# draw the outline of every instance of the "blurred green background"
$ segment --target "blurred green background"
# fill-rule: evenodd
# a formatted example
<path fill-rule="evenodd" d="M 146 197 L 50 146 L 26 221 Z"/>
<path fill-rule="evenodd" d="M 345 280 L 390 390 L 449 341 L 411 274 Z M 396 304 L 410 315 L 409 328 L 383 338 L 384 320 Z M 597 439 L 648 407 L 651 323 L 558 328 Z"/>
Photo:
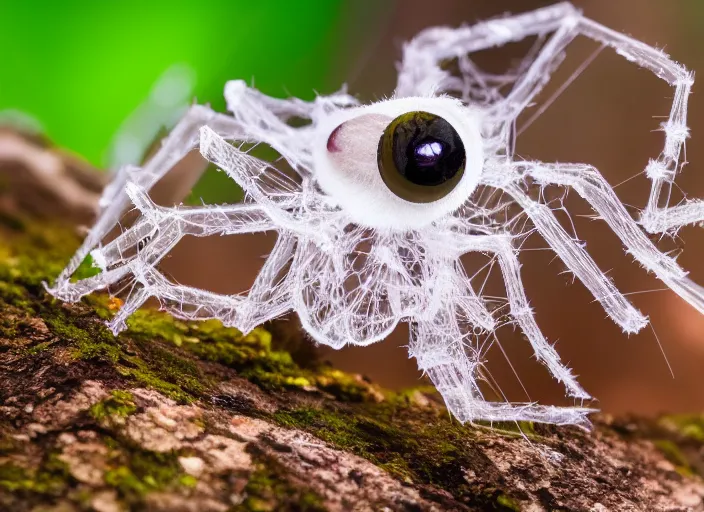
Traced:
<path fill-rule="evenodd" d="M 4 48 L 0 78 L 0 111 L 10 109 L 24 113 L 35 119 L 50 139 L 101 166 L 108 164 L 109 144 L 121 125 L 149 95 L 155 83 L 172 67 L 185 72 L 191 82 L 188 98 L 223 109 L 222 90 L 227 79 L 240 78 L 255 82 L 258 89 L 275 96 L 293 95 L 311 99 L 315 90 L 330 91 L 341 85 L 331 80 L 329 71 L 341 43 L 339 35 L 345 11 L 342 0 L 304 0 L 179 2 L 160 0 L 148 2 L 97 2 L 85 0 L 70 0 L 63 2 L 0 2 L 0 45 Z"/>

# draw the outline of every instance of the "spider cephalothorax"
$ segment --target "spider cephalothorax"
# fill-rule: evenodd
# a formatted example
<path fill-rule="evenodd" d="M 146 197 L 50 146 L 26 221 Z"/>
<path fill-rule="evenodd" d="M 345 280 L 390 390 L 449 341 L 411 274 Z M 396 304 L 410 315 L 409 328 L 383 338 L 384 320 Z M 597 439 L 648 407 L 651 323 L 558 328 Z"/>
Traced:
<path fill-rule="evenodd" d="M 673 183 L 686 136 L 686 104 L 694 77 L 662 52 L 586 19 L 568 2 L 532 12 L 488 21 L 467 27 L 427 29 L 406 45 L 393 98 L 363 106 L 344 92 L 310 101 L 270 99 L 239 81 L 227 83 L 225 94 L 232 117 L 194 105 L 144 167 L 122 170 L 104 193 L 99 220 L 50 292 L 68 302 L 128 278 L 134 281 L 123 307 L 109 324 L 115 333 L 125 328 L 125 319 L 152 296 L 176 316 L 188 319 L 216 318 L 243 331 L 293 310 L 299 315 L 303 326 L 316 342 L 338 348 L 348 344 L 365 345 L 384 339 L 401 320 L 411 323 L 409 351 L 443 396 L 449 409 L 460 420 L 531 420 L 562 424 L 585 424 L 588 409 L 490 402 L 480 392 L 481 347 L 477 337 L 495 331 L 498 320 L 465 274 L 458 258 L 471 251 L 495 257 L 505 282 L 510 321 L 520 327 L 540 360 L 575 400 L 590 399 L 538 328 L 523 288 L 517 254 L 521 232 L 477 195 L 479 187 L 497 189 L 522 209 L 534 228 L 625 332 L 637 332 L 648 322 L 597 266 L 585 249 L 565 231 L 549 206 L 530 197 L 524 185 L 529 180 L 539 186 L 558 185 L 576 190 L 619 237 L 630 255 L 699 311 L 704 312 L 704 292 L 672 258 L 657 249 L 646 233 L 665 233 L 704 219 L 704 203 L 690 200 L 671 208 L 661 206 L 661 191 Z M 671 115 L 663 125 L 665 149 L 645 170 L 653 183 L 649 203 L 635 221 L 597 170 L 589 165 L 515 160 L 511 141 L 515 119 L 536 96 L 560 60 L 563 50 L 578 34 L 590 37 L 657 75 L 676 89 Z M 157 264 L 184 235 L 202 236 L 269 231 L 279 232 L 276 244 L 248 294 L 225 296 L 169 282 L 157 269 Z M 241 204 L 167 208 L 155 205 L 148 196 L 151 187 L 194 147 L 242 186 L 248 198 Z M 509 93 L 503 93 L 504 77 L 480 73 L 470 59 L 471 53 L 548 32 L 552 34 L 532 61 L 521 67 Z M 297 173 L 293 178 L 242 151 L 230 142 L 266 143 L 278 152 Z M 102 243 L 131 201 L 142 215 L 115 239 Z M 89 253 L 102 272 L 95 276 L 72 283 L 72 274 Z M 451 75 L 440 64 L 457 58 L 461 76 Z M 312 123 L 296 128 L 287 122 L 293 118 L 308 118 Z"/>

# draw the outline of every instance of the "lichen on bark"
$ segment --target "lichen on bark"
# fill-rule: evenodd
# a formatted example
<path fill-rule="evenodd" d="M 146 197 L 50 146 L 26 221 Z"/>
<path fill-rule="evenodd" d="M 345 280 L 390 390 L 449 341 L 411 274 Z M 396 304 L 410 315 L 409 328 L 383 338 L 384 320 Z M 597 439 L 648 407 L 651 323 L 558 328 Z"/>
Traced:
<path fill-rule="evenodd" d="M 450 417 L 430 387 L 391 393 L 358 376 L 343 373 L 316 359 L 294 321 L 263 326 L 246 335 L 215 322 L 187 323 L 150 309 L 135 314 L 126 333 L 114 338 L 103 323 L 117 304 L 100 294 L 70 306 L 49 298 L 41 283 L 56 276 L 79 241 L 71 225 L 9 210 L 0 215 L 0 509 L 17 511 L 130 510 L 184 511 L 301 510 L 703 510 L 704 432 L 702 416 L 674 416 L 657 419 L 596 417 L 593 432 L 534 424 L 461 426 Z"/>

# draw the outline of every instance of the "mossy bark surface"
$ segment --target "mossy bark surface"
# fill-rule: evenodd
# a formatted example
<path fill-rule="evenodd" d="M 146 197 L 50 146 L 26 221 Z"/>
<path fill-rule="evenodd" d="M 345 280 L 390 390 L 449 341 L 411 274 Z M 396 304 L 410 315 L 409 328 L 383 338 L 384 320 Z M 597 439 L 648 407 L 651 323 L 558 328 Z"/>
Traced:
<path fill-rule="evenodd" d="M 214 322 L 186 323 L 155 311 L 140 311 L 132 318 L 129 330 L 115 338 L 103 324 L 120 304 L 106 296 L 93 296 L 77 304 L 63 304 L 47 295 L 41 282 L 54 279 L 80 240 L 68 223 L 25 217 L 15 210 L 0 217 L 0 510 L 22 511 L 135 510 L 178 511 L 303 510 L 504 510 L 704 510 L 704 416 L 667 417 L 656 419 L 594 417 L 595 430 L 525 424 L 463 426 L 451 418 L 430 387 L 394 393 L 315 361 L 308 342 L 292 322 L 268 325 L 245 335 Z"/>

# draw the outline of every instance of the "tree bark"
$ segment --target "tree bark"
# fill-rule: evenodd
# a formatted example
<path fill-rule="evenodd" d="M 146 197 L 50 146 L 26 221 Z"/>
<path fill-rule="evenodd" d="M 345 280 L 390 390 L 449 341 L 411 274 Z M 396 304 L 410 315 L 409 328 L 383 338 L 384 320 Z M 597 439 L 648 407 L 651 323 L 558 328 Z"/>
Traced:
<path fill-rule="evenodd" d="M 139 311 L 125 333 L 115 338 L 103 324 L 120 303 L 99 295 L 70 306 L 48 297 L 41 282 L 54 279 L 80 240 L 72 222 L 86 219 L 86 208 L 95 202 L 98 177 L 70 171 L 76 159 L 10 131 L 0 145 L 0 172 L 11 184 L 0 196 L 0 509 L 12 511 L 119 511 L 360 510 L 424 511 L 443 510 L 588 510 L 597 511 L 704 510 L 704 416 L 674 416 L 655 419 L 594 416 L 594 431 L 524 423 L 520 425 L 464 426 L 452 419 L 429 387 L 395 393 L 383 390 L 359 376 L 344 374 L 315 359 L 311 346 L 292 319 L 259 328 L 246 336 L 213 322 L 186 323 L 155 311 Z M 28 203 L 27 198 L 43 198 L 43 204 Z"/>

